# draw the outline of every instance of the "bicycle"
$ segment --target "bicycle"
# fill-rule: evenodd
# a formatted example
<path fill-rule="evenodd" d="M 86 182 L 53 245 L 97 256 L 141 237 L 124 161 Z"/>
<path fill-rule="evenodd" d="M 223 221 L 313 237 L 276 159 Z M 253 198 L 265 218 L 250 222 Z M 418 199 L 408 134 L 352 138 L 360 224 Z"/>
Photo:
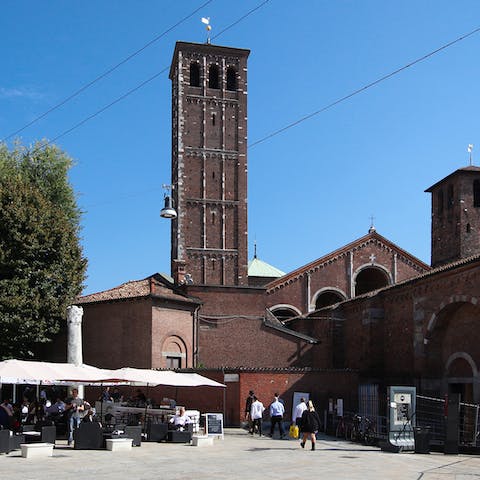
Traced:
<path fill-rule="evenodd" d="M 335 434 L 337 438 L 344 438 L 349 441 L 351 434 L 352 428 L 352 424 L 351 419 L 345 416 L 341 416 L 343 417 L 339 417 L 338 423 L 336 429 L 336 434 Z"/>
<path fill-rule="evenodd" d="M 367 417 L 362 417 L 356 413 L 353 417 L 353 421 L 350 439 L 353 441 L 357 441 L 362 442 L 367 445 L 375 445 L 377 437 L 375 425 L 373 421 Z"/>

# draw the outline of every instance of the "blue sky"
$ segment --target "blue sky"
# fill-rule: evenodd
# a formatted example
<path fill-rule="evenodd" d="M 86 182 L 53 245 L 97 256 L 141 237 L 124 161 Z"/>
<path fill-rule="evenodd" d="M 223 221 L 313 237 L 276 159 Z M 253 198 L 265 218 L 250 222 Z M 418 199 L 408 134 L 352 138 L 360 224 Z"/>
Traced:
<path fill-rule="evenodd" d="M 429 264 L 430 260 L 430 195 L 423 190 L 456 169 L 469 164 L 467 145 L 472 142 L 480 160 L 479 116 L 480 38 L 479 32 L 387 80 L 278 135 L 249 148 L 249 257 L 256 239 L 259 258 L 288 272 L 368 233 L 371 214 L 378 232 Z M 212 1 L 196 14 L 78 96 L 17 135 L 27 144 L 42 138 L 53 139 L 162 70 L 166 71 L 137 91 L 55 142 L 76 160 L 70 178 L 83 210 L 82 241 L 89 264 L 85 293 L 99 291 L 170 268 L 170 224 L 158 216 L 163 203 L 162 184 L 170 181 L 171 127 L 171 88 L 168 72 L 176 40 L 203 43 L 207 37 L 200 17 L 211 16 L 213 37 L 260 4 L 264 0 Z M 480 26 L 480 3 L 476 0 L 395 1 L 383 0 L 271 0 L 213 40 L 214 44 L 251 49 L 248 73 L 248 136 L 251 144 L 465 34 Z M 192 13 L 208 0 L 37 1 L 2 0 L 0 22 L 0 138 L 7 137 Z"/>

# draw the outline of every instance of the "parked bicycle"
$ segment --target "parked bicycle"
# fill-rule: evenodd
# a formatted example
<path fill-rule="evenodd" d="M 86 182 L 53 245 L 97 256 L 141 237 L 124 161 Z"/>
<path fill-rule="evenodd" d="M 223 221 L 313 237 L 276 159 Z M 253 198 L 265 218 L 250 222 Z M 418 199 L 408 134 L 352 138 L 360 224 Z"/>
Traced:
<path fill-rule="evenodd" d="M 337 438 L 344 438 L 348 440 L 352 439 L 351 438 L 352 426 L 352 419 L 349 415 L 345 415 L 341 417 L 339 417 L 336 429 L 336 433 L 335 434 Z"/>
<path fill-rule="evenodd" d="M 353 415 L 352 425 L 350 439 L 353 441 L 363 442 L 367 445 L 373 445 L 376 443 L 377 437 L 375 425 L 373 421 L 367 417 L 363 417 L 357 414 Z"/>

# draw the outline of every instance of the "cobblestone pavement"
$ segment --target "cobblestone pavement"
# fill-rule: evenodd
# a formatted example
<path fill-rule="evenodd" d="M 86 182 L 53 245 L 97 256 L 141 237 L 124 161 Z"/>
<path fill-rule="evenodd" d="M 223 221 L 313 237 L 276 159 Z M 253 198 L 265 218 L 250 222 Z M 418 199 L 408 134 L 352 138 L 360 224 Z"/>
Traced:
<path fill-rule="evenodd" d="M 121 452 L 74 450 L 61 441 L 56 446 L 53 457 L 37 459 L 22 459 L 20 452 L 14 451 L 7 455 L 0 455 L 0 479 L 43 480 L 55 480 L 59 478 L 113 479 L 118 480 L 133 476 L 134 480 L 154 479 L 247 479 L 287 479 L 310 478 L 355 480 L 374 479 L 469 480 L 480 479 L 480 456 L 468 456 L 464 455 L 450 456 L 438 453 L 423 455 L 411 453 L 385 453 L 374 447 L 368 447 L 323 436 L 317 441 L 317 449 L 311 452 L 309 442 L 303 450 L 297 440 L 283 440 L 249 435 L 246 431 L 239 429 L 226 429 L 224 439 L 215 439 L 214 446 L 195 447 L 183 444 L 143 443 L 141 447 L 135 447 L 129 452 Z"/>

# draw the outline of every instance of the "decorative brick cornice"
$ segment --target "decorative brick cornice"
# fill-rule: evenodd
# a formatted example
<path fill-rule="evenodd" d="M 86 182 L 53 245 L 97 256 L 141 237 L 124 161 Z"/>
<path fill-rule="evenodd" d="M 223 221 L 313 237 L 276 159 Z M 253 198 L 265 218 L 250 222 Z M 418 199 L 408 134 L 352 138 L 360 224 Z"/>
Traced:
<path fill-rule="evenodd" d="M 187 247 L 186 250 L 189 257 L 199 259 L 204 257 L 213 258 L 234 258 L 238 257 L 238 252 L 235 250 L 210 249 L 203 249 L 199 248 Z"/>
<path fill-rule="evenodd" d="M 237 161 L 240 155 L 237 151 L 230 150 L 230 151 L 211 149 L 206 148 L 190 147 L 185 147 L 183 152 L 183 156 L 189 158 L 194 158 L 196 157 L 210 159 L 219 159 Z"/>
<path fill-rule="evenodd" d="M 198 206 L 198 205 L 219 206 L 223 206 L 232 208 L 239 205 L 239 201 L 235 200 L 227 200 L 209 199 L 191 198 L 187 198 L 186 201 L 187 205 Z"/>

